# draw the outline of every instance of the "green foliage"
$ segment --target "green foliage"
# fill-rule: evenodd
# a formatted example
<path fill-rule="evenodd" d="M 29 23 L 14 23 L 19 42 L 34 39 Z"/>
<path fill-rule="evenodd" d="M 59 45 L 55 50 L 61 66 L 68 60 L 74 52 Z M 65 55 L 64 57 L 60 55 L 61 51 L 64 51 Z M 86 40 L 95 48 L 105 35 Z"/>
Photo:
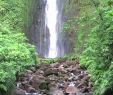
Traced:
<path fill-rule="evenodd" d="M 70 16 L 73 18 L 69 18 L 69 19 L 64 25 L 64 30 L 71 31 L 73 28 L 74 27 L 76 31 L 77 37 L 76 41 L 77 40 L 75 45 L 77 45 L 75 48 L 75 53 L 79 55 L 80 53 L 80 61 L 81 65 L 87 67 L 87 68 L 89 71 L 90 72 L 94 87 L 94 95 L 112 95 L 105 92 L 109 92 L 109 88 L 113 93 L 113 80 L 112 82 L 113 74 L 113 0 L 72 0 L 73 1 L 69 0 L 70 2 L 69 8 L 67 10 L 78 13 L 78 19 L 76 16 L 77 15 Z M 78 10 L 73 10 L 77 8 L 75 7 L 78 7 L 80 11 L 79 10 L 79 14 L 77 11 Z M 75 5 L 78 3 L 74 3 L 74 1 L 79 1 L 78 4 L 79 5 Z M 76 21 L 78 22 L 78 24 L 77 26 Z M 75 20 L 72 19 L 77 19 Z M 72 7 L 73 5 L 73 9 Z"/>
<path fill-rule="evenodd" d="M 27 39 L 25 37 L 24 33 L 22 33 L 25 27 L 26 16 L 28 11 L 27 10 L 29 5 L 26 2 L 30 1 L 28 0 L 27 1 L 21 0 L 0 0 L 0 89 L 8 92 L 9 89 L 10 91 L 11 86 L 14 86 L 15 76 L 16 72 L 24 69 L 24 67 L 35 63 L 35 56 L 34 51 L 35 53 L 34 47 L 27 43 Z"/>
<path fill-rule="evenodd" d="M 79 60 L 79 57 L 77 55 L 73 54 L 70 54 L 63 57 L 55 58 L 45 58 L 47 59 L 43 58 L 39 58 L 38 56 L 38 60 L 40 64 L 48 64 L 59 63 L 64 62 L 68 60 L 69 61 L 75 61 Z"/>
<path fill-rule="evenodd" d="M 56 57 L 55 59 L 51 58 L 52 59 L 48 58 L 50 59 L 46 58 L 40 58 L 39 61 L 40 64 L 51 64 L 57 62 L 57 61 Z"/>
<path fill-rule="evenodd" d="M 100 1 L 100 2 L 97 0 L 97 2 L 92 0 L 91 4 L 92 3 L 95 9 L 95 11 L 90 13 L 92 13 L 89 18 L 87 15 L 83 15 L 83 17 L 81 19 L 82 22 L 79 22 L 84 25 L 82 26 L 87 26 L 87 23 L 90 24 L 88 32 L 87 40 L 88 39 L 85 45 L 85 48 L 82 54 L 80 60 L 81 58 L 81 63 L 86 66 L 89 70 L 92 76 L 92 78 L 94 85 L 94 95 L 104 95 L 104 91 L 108 88 L 110 87 L 112 88 L 113 83 L 111 79 L 112 79 L 113 75 L 113 71 L 109 69 L 111 68 L 113 69 L 111 66 L 112 66 L 113 58 L 113 46 L 112 48 L 113 42 L 113 23 L 112 21 L 113 15 L 112 16 L 113 11 L 112 6 L 108 6 L 108 2 L 109 0 L 104 2 Z M 87 31 L 85 30 L 81 30 L 77 32 L 83 33 L 87 33 Z"/>
<path fill-rule="evenodd" d="M 45 58 L 38 58 L 39 63 L 42 64 L 51 64 L 59 62 L 62 62 L 67 60 L 67 57 L 61 57 L 63 58 L 58 57 L 60 58 L 51 58 L 47 59 L 49 58 L 43 59 Z"/>

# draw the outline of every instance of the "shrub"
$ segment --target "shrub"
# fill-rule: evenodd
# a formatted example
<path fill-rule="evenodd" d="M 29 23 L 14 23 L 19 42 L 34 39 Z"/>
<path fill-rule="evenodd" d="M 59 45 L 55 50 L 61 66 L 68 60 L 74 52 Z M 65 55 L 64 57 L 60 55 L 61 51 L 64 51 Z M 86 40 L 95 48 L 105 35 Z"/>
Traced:
<path fill-rule="evenodd" d="M 34 64 L 35 62 L 35 51 L 34 46 L 31 45 L 27 43 L 27 40 L 25 36 L 23 31 L 24 29 L 24 25 L 26 20 L 25 18 L 27 14 L 26 10 L 28 6 L 25 2 L 27 2 L 28 1 L 20 0 L 16 0 L 18 1 L 12 0 L 0 0 L 0 91 L 10 91 L 11 86 L 14 86 L 15 82 L 15 75 L 17 71 L 24 70 L 25 67 L 31 64 Z"/>

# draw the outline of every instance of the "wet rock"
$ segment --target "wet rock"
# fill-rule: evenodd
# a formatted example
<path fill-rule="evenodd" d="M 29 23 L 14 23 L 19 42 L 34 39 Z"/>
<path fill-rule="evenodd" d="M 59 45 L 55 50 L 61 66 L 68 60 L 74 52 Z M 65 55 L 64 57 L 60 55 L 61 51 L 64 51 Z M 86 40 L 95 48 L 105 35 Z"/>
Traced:
<path fill-rule="evenodd" d="M 86 95 L 84 93 L 78 92 L 77 91 L 76 95 Z"/>
<path fill-rule="evenodd" d="M 23 82 L 28 80 L 28 78 L 26 77 L 19 77 L 18 81 Z"/>
<path fill-rule="evenodd" d="M 86 83 L 88 82 L 82 79 L 83 80 L 79 81 L 79 85 L 76 87 L 81 88 L 84 86 L 87 87 L 88 84 Z"/>
<path fill-rule="evenodd" d="M 54 75 L 58 76 L 58 71 L 56 70 L 52 70 L 50 69 L 45 71 L 45 76 Z"/>
<path fill-rule="evenodd" d="M 40 95 L 42 94 L 34 93 L 27 93 L 24 95 Z"/>
<path fill-rule="evenodd" d="M 30 70 L 35 73 L 36 72 L 36 68 L 35 67 L 31 67 Z"/>
<path fill-rule="evenodd" d="M 59 63 L 57 62 L 53 64 L 50 64 L 51 68 L 58 67 L 59 65 Z"/>
<path fill-rule="evenodd" d="M 83 79 L 85 77 L 83 76 L 85 75 L 81 74 L 77 76 L 80 78 L 78 79 Z"/>
<path fill-rule="evenodd" d="M 51 89 L 49 94 L 52 95 L 64 95 L 63 91 L 56 88 L 52 88 L 54 89 Z"/>
<path fill-rule="evenodd" d="M 77 89 L 73 83 L 71 83 L 66 89 L 66 93 L 71 94 L 75 94 L 79 91 L 78 88 Z"/>
<path fill-rule="evenodd" d="M 39 85 L 39 89 L 44 89 L 49 90 L 49 85 L 48 87 L 49 83 L 48 81 L 45 81 L 43 82 Z"/>
<path fill-rule="evenodd" d="M 87 87 L 83 87 L 85 88 L 81 88 L 80 92 L 84 93 L 88 93 L 89 92 Z"/>
<path fill-rule="evenodd" d="M 22 89 L 18 88 L 17 90 L 16 88 L 16 95 L 25 95 L 26 91 Z"/>
<path fill-rule="evenodd" d="M 37 75 L 44 75 L 44 71 L 40 70 L 38 70 L 34 73 Z"/>
<path fill-rule="evenodd" d="M 85 95 L 93 95 L 93 93 L 91 92 L 89 93 L 85 93 Z"/>
<path fill-rule="evenodd" d="M 29 84 L 33 86 L 32 87 L 39 89 L 39 86 L 42 81 L 40 80 L 38 76 L 34 75 L 36 76 L 33 76 L 32 80 L 30 80 Z"/>
<path fill-rule="evenodd" d="M 32 76 L 33 72 L 34 71 L 29 70 L 26 71 L 27 74 L 31 74 Z"/>
<path fill-rule="evenodd" d="M 64 89 L 64 86 L 65 88 L 63 81 L 62 83 L 58 83 L 58 88 L 60 89 Z"/>
<path fill-rule="evenodd" d="M 23 82 L 22 81 L 21 86 L 20 88 L 26 90 L 31 86 L 27 83 L 25 82 Z"/>
<path fill-rule="evenodd" d="M 54 82 L 52 83 L 50 83 L 49 88 L 49 95 L 64 95 L 63 90 L 59 88 L 57 84 Z"/>
<path fill-rule="evenodd" d="M 32 87 L 29 87 L 27 91 L 27 93 L 37 93 L 36 89 Z"/>
<path fill-rule="evenodd" d="M 17 75 L 17 84 L 20 83 L 21 85 L 17 87 L 22 90 L 27 92 L 27 94 L 25 95 L 35 95 L 37 91 L 40 92 L 41 95 L 85 95 L 86 94 L 93 95 L 89 93 L 92 92 L 92 88 L 93 86 L 91 81 L 90 76 L 86 70 L 81 68 L 79 64 L 80 63 L 78 63 L 74 61 L 66 61 L 66 62 L 51 64 L 41 64 L 31 67 L 25 73 L 21 72 L 23 73 Z M 39 93 L 37 94 L 39 95 Z M 33 94 L 30 94 L 31 93 Z M 64 94 L 65 93 L 67 94 Z"/>

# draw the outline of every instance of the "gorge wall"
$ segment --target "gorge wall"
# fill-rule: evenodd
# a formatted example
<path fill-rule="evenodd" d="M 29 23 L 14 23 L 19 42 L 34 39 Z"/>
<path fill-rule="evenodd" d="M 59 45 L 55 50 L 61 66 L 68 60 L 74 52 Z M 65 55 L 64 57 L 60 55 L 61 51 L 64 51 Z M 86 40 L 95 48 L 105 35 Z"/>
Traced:
<path fill-rule="evenodd" d="M 45 10 L 46 2 L 48 1 L 44 0 L 34 0 L 33 3 L 31 12 L 29 13 L 31 20 L 31 21 L 28 27 L 26 34 L 28 38 L 30 43 L 34 44 L 36 47 L 36 48 L 38 55 L 43 56 L 41 57 L 46 57 L 48 54 L 50 43 L 50 36 L 49 31 L 47 27 L 45 27 Z M 57 57 L 61 57 L 72 52 L 74 47 L 74 46 L 71 45 L 75 42 L 74 41 L 75 35 L 73 31 L 71 32 L 64 32 L 63 28 L 64 26 L 64 22 L 66 22 L 69 18 L 71 16 L 67 14 L 69 14 L 69 10 L 68 13 L 65 12 L 66 8 L 65 6 L 68 5 L 70 0 L 57 0 L 57 4 L 59 13 L 57 19 L 58 19 L 57 24 L 57 36 L 58 34 L 57 43 L 58 53 Z M 51 14 L 50 15 L 51 17 Z"/>

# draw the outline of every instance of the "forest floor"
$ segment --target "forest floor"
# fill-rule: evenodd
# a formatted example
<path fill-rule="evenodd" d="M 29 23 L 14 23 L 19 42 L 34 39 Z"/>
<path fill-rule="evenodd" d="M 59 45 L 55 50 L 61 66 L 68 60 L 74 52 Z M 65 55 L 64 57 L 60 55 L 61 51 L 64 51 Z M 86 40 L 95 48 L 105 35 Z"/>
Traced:
<path fill-rule="evenodd" d="M 39 64 L 31 67 L 23 73 L 19 73 L 19 75 L 17 77 L 17 84 L 16 95 L 93 95 L 92 92 L 92 83 L 90 78 L 90 74 L 88 74 L 88 73 L 84 68 L 80 67 L 80 66 L 79 62 L 75 61 L 65 61 L 56 63 L 58 62 L 51 64 Z"/>

